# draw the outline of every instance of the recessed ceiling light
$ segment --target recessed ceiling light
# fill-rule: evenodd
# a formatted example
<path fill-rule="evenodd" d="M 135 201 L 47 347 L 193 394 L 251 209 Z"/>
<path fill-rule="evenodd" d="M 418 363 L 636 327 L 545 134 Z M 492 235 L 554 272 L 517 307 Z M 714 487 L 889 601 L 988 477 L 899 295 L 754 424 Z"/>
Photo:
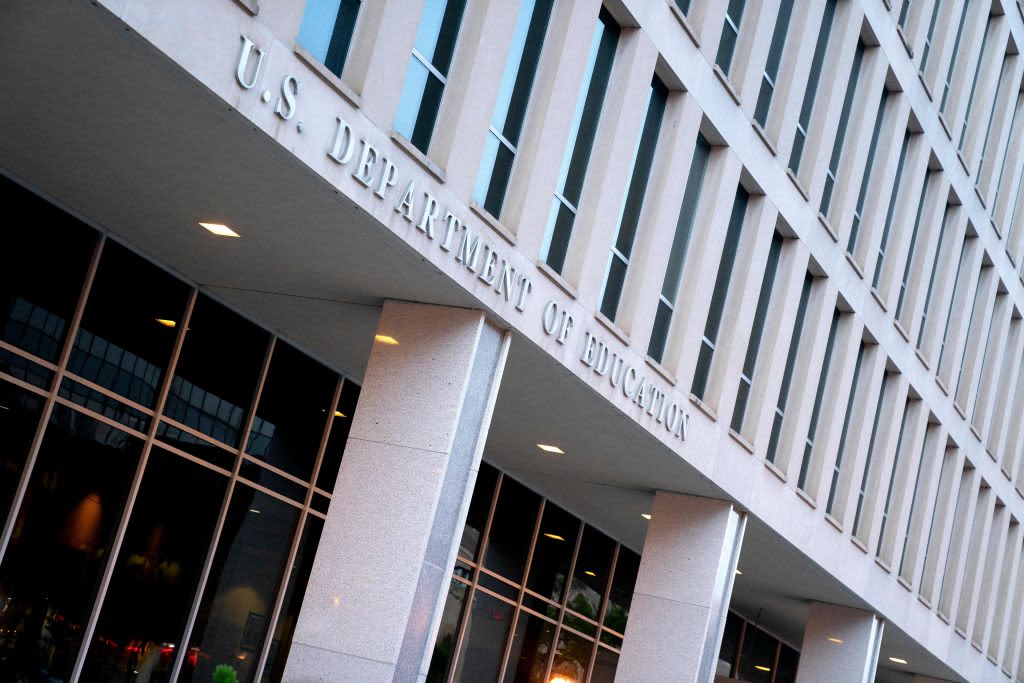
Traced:
<path fill-rule="evenodd" d="M 251 508 L 250 507 L 249 512 L 256 514 L 261 514 L 261 511 L 257 509 L 253 508 Z"/>
<path fill-rule="evenodd" d="M 559 541 L 563 541 L 566 539 L 560 535 L 551 533 L 543 533 L 544 536 L 553 540 Z"/>
<path fill-rule="evenodd" d="M 833 643 L 838 644 L 843 644 L 844 642 L 843 640 L 835 637 L 827 637 L 827 640 Z"/>
<path fill-rule="evenodd" d="M 155 319 L 156 322 L 161 325 L 170 328 L 175 328 L 177 324 L 176 321 L 168 319 Z"/>
<path fill-rule="evenodd" d="M 904 659 L 895 657 L 888 657 L 889 661 L 899 664 L 905 665 L 908 664 L 908 661 Z"/>
<path fill-rule="evenodd" d="M 393 337 L 386 335 L 375 335 L 375 341 L 387 345 L 399 345 L 399 342 Z"/>
<path fill-rule="evenodd" d="M 770 672 L 771 668 L 766 666 L 760 665 L 755 665 L 755 669 L 759 671 L 766 672 Z"/>
<path fill-rule="evenodd" d="M 0 406 L 0 410 L 9 410 L 9 408 L 7 406 L 1 405 Z"/>
<path fill-rule="evenodd" d="M 537 446 L 542 450 L 546 452 L 558 454 L 564 454 L 563 450 L 556 446 L 543 444 L 538 443 Z"/>
<path fill-rule="evenodd" d="M 742 575 L 743 573 L 740 569 L 736 569 L 735 572 L 736 575 Z"/>
<path fill-rule="evenodd" d="M 231 237 L 238 237 L 241 236 L 232 229 L 224 224 L 216 223 L 201 222 L 198 224 L 216 236 Z"/>
<path fill-rule="evenodd" d="M 587 575 L 592 577 L 596 577 L 596 573 L 592 571 L 588 570 L 586 570 L 584 571 L 585 575 Z"/>
<path fill-rule="evenodd" d="M 344 418 L 347 416 L 345 415 L 339 411 L 335 410 L 337 411 L 334 411 L 334 415 L 335 417 Z"/>
<path fill-rule="evenodd" d="M 650 513 L 641 513 L 641 517 L 647 520 L 651 520 L 652 516 Z"/>

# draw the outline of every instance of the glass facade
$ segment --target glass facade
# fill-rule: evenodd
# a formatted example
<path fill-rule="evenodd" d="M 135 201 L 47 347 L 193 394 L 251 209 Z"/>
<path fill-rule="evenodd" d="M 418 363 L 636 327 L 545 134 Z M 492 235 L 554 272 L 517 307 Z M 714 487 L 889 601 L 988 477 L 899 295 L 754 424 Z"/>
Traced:
<path fill-rule="evenodd" d="M 8 207 L 42 216 L 29 231 L 12 232 L 0 282 L 0 432 L 5 546 L 0 567 L 0 681 L 52 681 L 210 681 L 216 665 L 232 666 L 241 681 L 278 680 L 325 515 L 313 498 L 330 499 L 331 488 L 312 484 L 337 474 L 359 387 L 118 243 L 98 233 L 7 180 L 0 180 L 0 194 Z"/>
<path fill-rule="evenodd" d="M 716 668 L 716 680 L 732 679 L 753 683 L 793 683 L 796 679 L 799 652 L 736 613 L 730 612 L 727 617 Z"/>
<path fill-rule="evenodd" d="M 485 463 L 478 476 L 447 596 L 427 680 L 432 683 L 444 681 L 496 681 L 542 683 L 561 677 L 576 683 L 613 681 L 641 556 Z"/>
<path fill-rule="evenodd" d="M 329 71 L 341 78 L 355 30 L 356 23 L 361 5 L 361 0 L 308 0 L 297 42 L 325 65 Z"/>

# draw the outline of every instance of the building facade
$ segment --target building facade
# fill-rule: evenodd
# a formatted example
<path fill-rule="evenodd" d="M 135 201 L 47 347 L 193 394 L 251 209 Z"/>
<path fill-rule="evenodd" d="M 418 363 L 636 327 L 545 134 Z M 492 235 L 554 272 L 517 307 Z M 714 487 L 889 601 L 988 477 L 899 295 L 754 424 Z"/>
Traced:
<path fill-rule="evenodd" d="M 12 1 L 0 5 L 0 200 L 5 211 L 0 281 L 0 681 L 745 681 L 754 683 L 1024 681 L 1024 60 L 1024 9 L 1018 0 L 219 0 L 183 4 L 148 0 Z"/>

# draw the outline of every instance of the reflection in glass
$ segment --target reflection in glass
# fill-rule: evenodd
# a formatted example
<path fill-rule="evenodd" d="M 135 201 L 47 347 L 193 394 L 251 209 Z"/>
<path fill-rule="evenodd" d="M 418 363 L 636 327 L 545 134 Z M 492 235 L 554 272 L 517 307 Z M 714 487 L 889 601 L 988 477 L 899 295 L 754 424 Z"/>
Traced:
<path fill-rule="evenodd" d="M 195 303 L 163 413 L 170 418 L 233 448 L 239 447 L 240 433 L 251 406 L 269 341 L 269 335 L 255 325 L 206 296 L 200 295 Z"/>
<path fill-rule="evenodd" d="M 552 503 L 548 502 L 545 506 L 531 564 L 530 574 L 527 587 L 542 596 L 560 603 L 580 527 L 579 520 Z"/>
<path fill-rule="evenodd" d="M 109 240 L 105 244 L 68 365 L 68 371 L 146 407 L 153 407 L 176 339 L 189 294 L 189 288 L 181 281 L 120 245 Z"/>
<path fill-rule="evenodd" d="M 474 560 L 478 560 L 477 555 L 491 505 L 499 471 L 482 461 L 476 480 L 465 525 L 462 534 L 459 551 L 459 556 Z"/>
<path fill-rule="evenodd" d="M 779 642 L 760 629 L 748 624 L 744 635 L 742 651 L 739 662 L 739 678 L 750 683 L 770 683 L 775 663 L 775 656 Z"/>
<path fill-rule="evenodd" d="M 59 388 L 58 395 L 93 412 L 113 420 L 125 426 L 140 432 L 146 432 L 150 423 L 151 418 L 144 413 L 90 387 L 65 377 Z"/>
<path fill-rule="evenodd" d="M 519 615 L 513 635 L 504 681 L 508 683 L 544 683 L 544 676 L 554 637 L 556 627 L 554 623 L 523 611 Z"/>
<path fill-rule="evenodd" d="M 604 626 L 613 630 L 620 634 L 624 634 L 625 629 L 640 563 L 640 556 L 632 551 L 620 546 L 615 569 L 615 573 L 609 594 L 608 603 L 604 617 Z"/>
<path fill-rule="evenodd" d="M 57 404 L 53 411 L 0 571 L 0 632 L 5 633 L 0 645 L 0 681 L 68 680 L 81 643 L 81 634 L 92 607 L 111 544 L 141 452 L 141 442 L 125 433 Z"/>
<path fill-rule="evenodd" d="M 586 679 L 586 675 L 594 645 L 592 641 L 562 629 L 559 634 L 555 655 L 551 671 L 552 678 L 561 675 L 565 680 L 581 683 Z"/>
<path fill-rule="evenodd" d="M 613 683 L 617 666 L 619 655 L 616 653 L 603 647 L 598 647 L 594 665 L 589 681 L 589 683 Z"/>
<path fill-rule="evenodd" d="M 718 658 L 716 671 L 717 675 L 727 677 L 732 675 L 738 652 L 743 624 L 743 620 L 730 611 L 727 616 Z"/>
<path fill-rule="evenodd" d="M 502 481 L 484 559 L 484 566 L 514 582 L 521 582 L 540 501 L 540 496 L 506 476 Z"/>
<path fill-rule="evenodd" d="M 237 454 L 230 451 L 225 447 L 216 446 L 213 442 L 208 441 L 161 421 L 157 429 L 157 438 L 161 441 L 212 464 L 229 471 L 233 469 Z"/>
<path fill-rule="evenodd" d="M 455 680 L 464 681 L 492 681 L 497 679 L 514 609 L 512 605 L 486 594 L 477 591 L 473 593 L 471 610 L 467 616 L 466 629 L 455 674 Z"/>
<path fill-rule="evenodd" d="M 355 28 L 361 0 L 311 0 L 307 3 L 298 38 L 298 42 L 337 76 L 341 77 Z"/>
<path fill-rule="evenodd" d="M 799 652 L 783 644 L 780 648 L 779 656 L 773 683 L 795 683 L 799 659 Z"/>
<path fill-rule="evenodd" d="M 462 582 L 452 579 L 447 593 L 433 652 L 426 679 L 427 683 L 442 683 L 447 680 L 456 643 L 459 625 L 461 621 L 463 608 L 469 587 Z"/>
<path fill-rule="evenodd" d="M 218 665 L 229 665 L 235 669 L 240 683 L 251 682 L 268 627 L 268 621 L 284 571 L 300 512 L 298 508 L 238 483 L 231 495 L 231 501 L 190 640 L 180 680 L 202 683 L 212 680 L 213 672 Z"/>
<path fill-rule="evenodd" d="M 118 682 L 136 674 L 140 680 L 163 681 L 168 679 L 214 530 L 228 483 L 227 477 L 154 447 L 149 457 L 141 485 L 85 664 L 82 680 Z"/>
<path fill-rule="evenodd" d="M 324 524 L 320 518 L 310 515 L 306 517 L 302 536 L 292 568 L 281 611 L 273 637 L 263 675 L 262 680 L 266 682 L 281 680 L 298 616 Z"/>
<path fill-rule="evenodd" d="M 64 343 L 68 325 L 78 302 L 97 239 L 96 232 L 39 197 L 4 177 L 0 176 L 0 206 L 17 207 L 18 213 L 32 217 L 31 225 L 16 230 L 12 224 L 4 232 L 2 258 L 0 262 L 0 339 L 47 361 L 56 362 Z M 0 370 L 7 371 L 8 356 L 0 355 Z"/>
<path fill-rule="evenodd" d="M 336 407 L 325 451 L 317 478 L 317 486 L 328 492 L 332 492 L 339 473 L 342 457 L 356 408 L 360 391 L 360 387 L 356 383 L 346 379 L 343 384 L 337 407 Z"/>
<path fill-rule="evenodd" d="M 338 379 L 337 375 L 320 364 L 282 341 L 278 341 L 274 350 L 246 449 L 248 453 L 276 467 L 305 480 L 311 477 Z"/>
<path fill-rule="evenodd" d="M 6 523 L 11 505 L 36 431 L 43 404 L 43 399 L 10 383 L 0 380 L 0 530 Z"/>
<path fill-rule="evenodd" d="M 598 620 L 601 599 L 609 580 L 609 572 L 616 542 L 587 524 L 584 530 L 577 558 L 567 607 L 592 620 Z"/>

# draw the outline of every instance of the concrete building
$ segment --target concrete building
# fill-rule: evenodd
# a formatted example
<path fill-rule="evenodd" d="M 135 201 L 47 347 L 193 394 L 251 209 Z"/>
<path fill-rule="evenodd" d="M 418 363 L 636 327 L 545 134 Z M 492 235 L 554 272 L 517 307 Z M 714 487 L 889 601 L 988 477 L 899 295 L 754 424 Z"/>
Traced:
<path fill-rule="evenodd" d="M 462 0 L 8 0 L 0 4 L 0 195 L 5 212 L 0 264 L 0 673 L 3 681 L 208 681 L 232 668 L 239 681 L 749 681 L 754 683 L 1024 681 L 1024 199 L 1024 10 L 1016 0 Z"/>

